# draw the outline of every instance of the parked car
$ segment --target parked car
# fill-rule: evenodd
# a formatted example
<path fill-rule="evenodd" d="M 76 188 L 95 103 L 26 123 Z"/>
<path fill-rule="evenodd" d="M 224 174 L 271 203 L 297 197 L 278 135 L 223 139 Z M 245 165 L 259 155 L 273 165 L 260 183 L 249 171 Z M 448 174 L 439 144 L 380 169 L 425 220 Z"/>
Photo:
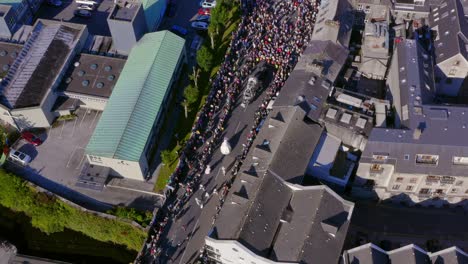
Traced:
<path fill-rule="evenodd" d="M 188 30 L 183 27 L 177 25 L 173 25 L 171 28 L 171 31 L 176 34 L 182 36 L 186 36 L 188 34 Z"/>
<path fill-rule="evenodd" d="M 93 11 L 95 6 L 94 5 L 90 5 L 82 4 L 77 7 L 78 10 L 82 10 Z"/>
<path fill-rule="evenodd" d="M 210 15 L 210 9 L 205 8 L 201 8 L 198 10 L 198 14 L 201 15 Z"/>
<path fill-rule="evenodd" d="M 197 30 L 207 30 L 208 28 L 208 23 L 200 21 L 195 21 L 191 23 L 192 28 L 193 28 Z"/>
<path fill-rule="evenodd" d="M 174 3 L 169 3 L 167 6 L 166 12 L 166 16 L 169 17 L 174 17 L 176 13 L 177 5 Z"/>
<path fill-rule="evenodd" d="M 24 166 L 28 165 L 31 161 L 32 160 L 30 156 L 24 153 L 14 149 L 10 149 L 9 158 L 11 160 L 20 164 Z"/>
<path fill-rule="evenodd" d="M 201 7 L 206 8 L 214 8 L 216 5 L 216 0 L 204 0 L 201 5 Z"/>
<path fill-rule="evenodd" d="M 200 21 L 209 23 L 211 19 L 211 16 L 209 15 L 200 15 L 194 20 L 196 21 Z"/>
<path fill-rule="evenodd" d="M 87 10 L 77 9 L 76 11 L 75 9 L 74 15 L 80 17 L 89 18 L 93 15 L 92 14 L 91 12 Z"/>
<path fill-rule="evenodd" d="M 48 0 L 47 3 L 47 4 L 51 6 L 58 7 L 62 6 L 63 2 L 62 4 L 62 1 L 58 0 Z"/>
<path fill-rule="evenodd" d="M 191 43 L 190 49 L 195 52 L 200 48 L 203 42 L 203 38 L 201 37 L 197 34 L 196 34 Z"/>
<path fill-rule="evenodd" d="M 21 133 L 21 137 L 27 141 L 28 142 L 34 145 L 34 146 L 38 146 L 42 144 L 42 140 L 38 137 L 32 133 L 28 131 L 25 131 Z"/>

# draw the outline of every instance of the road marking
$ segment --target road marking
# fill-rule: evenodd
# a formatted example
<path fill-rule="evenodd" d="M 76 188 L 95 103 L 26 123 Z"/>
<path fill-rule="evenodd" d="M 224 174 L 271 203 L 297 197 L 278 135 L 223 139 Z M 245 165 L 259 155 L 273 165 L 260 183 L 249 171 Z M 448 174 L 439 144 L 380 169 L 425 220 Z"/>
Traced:
<path fill-rule="evenodd" d="M 75 118 L 72 132 L 72 136 L 73 138 L 76 128 L 76 124 L 78 120 L 79 119 Z"/>
<path fill-rule="evenodd" d="M 91 127 L 95 125 L 94 124 L 97 118 L 97 116 L 99 112 L 97 111 L 96 111 L 95 115 L 91 123 Z"/>
<path fill-rule="evenodd" d="M 241 122 L 239 121 L 237 126 L 236 127 L 234 134 L 236 134 L 237 133 L 240 126 Z"/>
<path fill-rule="evenodd" d="M 85 110 L 83 114 L 81 119 L 79 127 L 80 126 L 81 128 L 84 119 L 87 114 L 87 111 L 91 111 L 86 109 Z"/>
<path fill-rule="evenodd" d="M 69 168 L 70 163 L 74 155 L 74 154 L 78 148 L 76 145 L 71 155 L 68 160 L 66 167 Z"/>
<path fill-rule="evenodd" d="M 218 169 L 218 172 L 215 177 L 215 181 L 214 182 L 216 183 L 217 178 L 221 170 L 221 169 L 222 168 Z"/>
<path fill-rule="evenodd" d="M 59 138 L 62 139 L 63 137 L 62 136 L 64 128 L 66 121 L 63 121 L 62 124 L 62 128 L 61 129 Z"/>
<path fill-rule="evenodd" d="M 82 164 L 85 158 L 85 154 L 83 153 L 80 161 L 78 165 L 75 169 L 79 170 L 82 166 Z M 81 146 L 79 149 L 83 149 Z"/>
<path fill-rule="evenodd" d="M 199 222 L 200 217 L 199 217 L 194 227 L 190 233 L 190 237 L 184 250 L 184 253 L 182 255 L 179 263 L 183 263 L 182 262 L 184 259 L 185 254 L 187 251 L 188 245 L 193 237 L 193 233 L 195 230 Z M 201 217 L 201 214 L 200 215 Z"/>

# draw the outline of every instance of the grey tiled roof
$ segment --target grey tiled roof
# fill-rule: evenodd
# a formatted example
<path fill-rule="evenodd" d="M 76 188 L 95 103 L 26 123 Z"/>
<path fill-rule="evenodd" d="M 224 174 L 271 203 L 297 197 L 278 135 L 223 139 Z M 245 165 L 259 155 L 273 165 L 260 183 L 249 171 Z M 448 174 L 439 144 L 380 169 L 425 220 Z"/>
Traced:
<path fill-rule="evenodd" d="M 378 247 L 370 243 L 363 245 L 353 249 L 346 251 L 344 254 L 346 260 L 344 264 L 390 264 L 389 258 L 386 252 Z"/>
<path fill-rule="evenodd" d="M 462 4 L 459 0 L 447 0 L 445 1 L 441 1 L 441 5 L 434 5 L 429 15 L 429 24 L 432 29 L 437 29 L 437 34 L 439 39 L 435 41 L 434 45 L 436 57 L 436 62 L 440 63 L 460 53 L 467 59 L 467 54 L 465 44 L 468 44 L 468 24 L 464 16 L 465 16 Z"/>
<path fill-rule="evenodd" d="M 303 187 L 295 184 L 301 183 L 311 155 L 323 130 L 319 125 L 307 119 L 303 105 L 274 107 L 269 117 L 264 123 L 237 177 L 233 184 L 215 224 L 216 239 L 225 240 L 237 240 L 256 254 L 275 261 L 287 261 L 309 263 L 319 260 L 328 263 L 336 263 L 344 241 L 352 212 L 353 204 L 345 201 L 325 186 Z M 337 230 L 334 238 L 328 234 L 327 229 Z M 325 229 L 321 224 L 322 220 L 331 228 Z"/>
<path fill-rule="evenodd" d="M 343 264 L 463 264 L 468 263 L 468 254 L 456 247 L 449 248 L 432 253 L 427 252 L 414 244 L 406 245 L 406 246 L 389 251 L 385 251 L 372 243 L 369 243 L 349 250 L 346 250 L 343 254 Z"/>
<path fill-rule="evenodd" d="M 402 114 L 402 129 L 373 128 L 360 162 L 372 162 L 372 154 L 383 149 L 388 153 L 390 158 L 389 162 L 396 164 L 395 172 L 468 176 L 468 171 L 463 166 L 453 165 L 452 156 L 468 156 L 468 141 L 460 138 L 468 132 L 468 110 L 464 107 L 436 104 L 432 102 L 435 94 L 433 87 L 432 74 L 432 68 L 429 57 L 424 58 L 425 54 L 420 46 L 413 40 L 406 40 L 397 45 L 397 60 L 398 73 L 400 94 L 393 95 L 395 108 L 407 106 L 408 117 L 406 121 Z M 439 155 L 439 161 L 437 166 L 419 165 L 415 163 L 415 154 L 432 154 Z M 418 140 L 413 137 L 413 132 L 419 128 L 423 132 Z"/>

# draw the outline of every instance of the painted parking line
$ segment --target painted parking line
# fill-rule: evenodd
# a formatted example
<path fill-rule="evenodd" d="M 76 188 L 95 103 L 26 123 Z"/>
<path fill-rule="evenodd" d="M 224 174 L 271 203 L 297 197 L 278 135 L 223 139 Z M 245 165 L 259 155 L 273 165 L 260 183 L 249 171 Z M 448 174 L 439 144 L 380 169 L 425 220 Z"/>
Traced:
<path fill-rule="evenodd" d="M 60 129 L 60 134 L 58 138 L 62 139 L 63 137 L 62 136 L 64 128 L 66 121 L 63 121 L 62 124 L 61 131 Z"/>
<path fill-rule="evenodd" d="M 96 111 L 93 119 L 91 123 L 90 127 L 94 126 L 95 123 L 97 119 L 97 117 L 99 113 L 99 111 Z"/>
<path fill-rule="evenodd" d="M 74 137 L 74 134 L 76 130 L 76 125 L 78 121 L 78 120 L 79 119 L 75 118 L 74 122 L 71 136 Z"/>
<path fill-rule="evenodd" d="M 84 151 L 82 155 L 81 153 L 81 158 L 79 164 L 78 163 L 77 167 L 75 167 L 76 170 L 80 170 L 82 168 L 85 157 Z M 81 149 L 83 148 L 78 148 Z"/>
<path fill-rule="evenodd" d="M 81 118 L 79 126 L 81 127 L 83 122 L 83 121 L 88 113 L 88 111 L 89 111 L 91 110 L 83 109 L 85 110 L 81 112 L 83 112 Z"/>
<path fill-rule="evenodd" d="M 73 151 L 70 156 L 66 165 L 67 169 L 68 167 L 69 169 L 70 163 L 75 153 L 78 148 L 76 145 Z"/>

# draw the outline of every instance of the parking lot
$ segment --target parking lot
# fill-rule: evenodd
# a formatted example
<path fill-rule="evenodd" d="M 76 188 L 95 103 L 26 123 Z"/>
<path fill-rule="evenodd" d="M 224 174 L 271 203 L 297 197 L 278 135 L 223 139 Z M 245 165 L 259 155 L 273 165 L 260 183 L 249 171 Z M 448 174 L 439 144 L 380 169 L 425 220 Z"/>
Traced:
<path fill-rule="evenodd" d="M 75 185 L 80 171 L 85 160 L 84 150 L 92 134 L 102 112 L 80 109 L 76 112 L 77 116 L 74 120 L 66 121 L 62 121 L 56 126 L 40 136 L 43 141 L 42 145 L 35 147 L 22 139 L 15 148 L 31 156 L 32 160 L 29 166 L 47 178 L 61 184 L 71 187 Z"/>
<path fill-rule="evenodd" d="M 56 7 L 44 4 L 39 11 L 38 18 L 49 19 L 54 20 L 58 20 L 88 25 L 88 29 L 89 33 L 95 35 L 110 36 L 110 31 L 107 24 L 107 18 L 114 4 L 114 0 L 102 0 L 96 10 L 92 11 L 93 15 L 89 18 L 85 18 L 79 17 L 74 16 L 74 12 L 77 8 L 78 4 L 74 1 L 68 0 L 62 1 L 63 5 L 60 7 Z"/>

